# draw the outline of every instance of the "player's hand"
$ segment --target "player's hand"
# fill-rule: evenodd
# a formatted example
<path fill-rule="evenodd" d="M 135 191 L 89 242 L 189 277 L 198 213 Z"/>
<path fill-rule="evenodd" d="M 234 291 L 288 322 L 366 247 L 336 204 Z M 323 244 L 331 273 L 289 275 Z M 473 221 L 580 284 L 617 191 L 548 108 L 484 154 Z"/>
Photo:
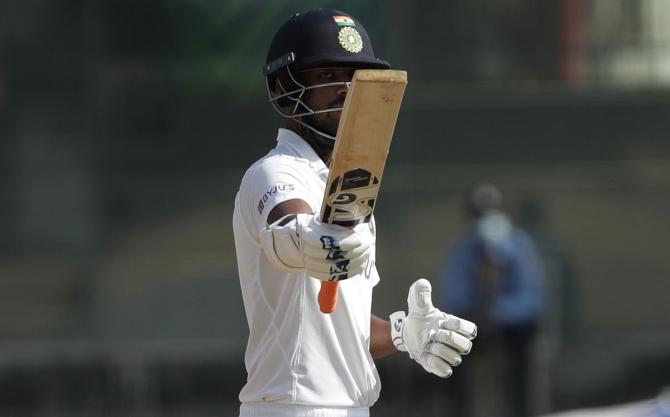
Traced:
<path fill-rule="evenodd" d="M 429 281 L 425 279 L 420 279 L 410 286 L 408 298 L 408 315 L 401 311 L 395 312 L 390 316 L 392 337 L 394 345 L 399 350 L 408 352 L 409 356 L 423 366 L 424 369 L 441 377 L 449 377 L 453 372 L 452 367 L 461 364 L 462 356 L 469 353 L 472 347 L 471 340 L 475 338 L 477 331 L 476 325 L 471 322 L 443 312 L 433 306 L 431 296 L 432 287 Z"/>
<path fill-rule="evenodd" d="M 374 238 L 368 227 L 363 226 L 352 229 L 336 225 L 322 223 L 312 214 L 301 213 L 301 214 L 285 216 L 261 231 L 260 241 L 267 257 L 275 266 L 291 272 L 303 269 L 307 270 L 309 275 L 315 278 L 326 281 L 337 281 L 357 275 L 363 271 L 372 251 Z"/>

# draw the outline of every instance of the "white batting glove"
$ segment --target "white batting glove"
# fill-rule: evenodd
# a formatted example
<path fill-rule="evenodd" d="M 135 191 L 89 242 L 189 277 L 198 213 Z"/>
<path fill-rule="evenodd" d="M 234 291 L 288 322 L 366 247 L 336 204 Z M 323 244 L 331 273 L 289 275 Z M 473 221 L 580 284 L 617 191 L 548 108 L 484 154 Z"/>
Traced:
<path fill-rule="evenodd" d="M 312 214 L 301 213 L 296 215 L 287 215 L 262 230 L 260 236 L 261 245 L 268 259 L 272 264 L 281 269 L 291 272 L 307 269 L 309 275 L 315 278 L 326 281 L 339 281 L 359 274 L 363 271 L 372 251 L 374 238 L 367 225 L 361 225 L 352 229 L 336 225 L 322 223 Z"/>
<path fill-rule="evenodd" d="M 411 285 L 408 296 L 408 312 L 407 317 L 403 311 L 396 312 L 390 315 L 392 340 L 398 350 L 408 352 L 409 356 L 421 365 L 425 370 L 444 378 L 451 376 L 453 372 L 452 367 L 461 364 L 462 356 L 470 352 L 472 345 L 471 340 L 476 337 L 477 328 L 474 323 L 443 312 L 433 306 L 431 296 L 432 288 L 430 282 L 425 279 L 420 279 Z"/>

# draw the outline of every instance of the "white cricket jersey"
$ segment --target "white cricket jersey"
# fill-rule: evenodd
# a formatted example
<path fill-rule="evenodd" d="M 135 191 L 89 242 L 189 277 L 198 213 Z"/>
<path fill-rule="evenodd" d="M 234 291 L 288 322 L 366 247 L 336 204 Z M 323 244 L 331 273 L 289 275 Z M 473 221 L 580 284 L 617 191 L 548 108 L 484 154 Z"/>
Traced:
<path fill-rule="evenodd" d="M 259 241 L 259 233 L 265 225 L 268 214 L 277 204 L 290 199 L 302 199 L 310 205 L 316 214 L 320 211 L 328 173 L 328 169 L 316 153 L 301 137 L 288 129 L 279 129 L 277 146 L 247 170 L 235 200 L 233 223 L 240 283 L 250 332 L 245 357 L 248 379 L 239 396 L 242 404 L 271 404 L 333 407 L 370 407 L 377 401 L 380 390 L 380 379 L 369 350 L 372 289 L 380 279 L 374 264 L 374 252 L 364 273 L 341 282 L 339 299 L 336 310 L 330 314 L 320 313 L 317 298 L 322 283 L 304 272 L 290 273 L 274 267 L 266 258 Z M 356 226 L 374 228 L 374 221 Z"/>

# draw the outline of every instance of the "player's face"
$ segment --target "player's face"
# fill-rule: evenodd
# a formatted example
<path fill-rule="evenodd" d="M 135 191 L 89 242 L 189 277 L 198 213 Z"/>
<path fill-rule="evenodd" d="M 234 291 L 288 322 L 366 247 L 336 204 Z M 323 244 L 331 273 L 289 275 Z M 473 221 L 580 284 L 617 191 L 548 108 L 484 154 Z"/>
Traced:
<path fill-rule="evenodd" d="M 348 89 L 346 85 L 340 84 L 332 86 L 310 89 L 304 99 L 307 105 L 312 109 L 316 111 L 332 108 L 342 108 Z M 355 70 L 350 68 L 318 68 L 305 71 L 301 73 L 303 81 L 309 86 L 322 84 L 333 83 L 350 82 L 354 74 Z M 310 122 L 317 128 L 333 136 L 336 135 L 340 117 L 342 111 L 333 111 L 309 116 Z"/>

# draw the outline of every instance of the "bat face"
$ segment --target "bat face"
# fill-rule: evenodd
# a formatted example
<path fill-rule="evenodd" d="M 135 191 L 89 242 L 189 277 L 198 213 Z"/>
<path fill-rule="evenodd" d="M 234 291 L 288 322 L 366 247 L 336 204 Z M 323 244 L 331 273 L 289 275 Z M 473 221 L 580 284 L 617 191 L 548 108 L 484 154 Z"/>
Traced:
<path fill-rule="evenodd" d="M 390 70 L 357 70 L 354 75 L 351 85 L 346 97 L 340 120 L 321 212 L 321 221 L 351 227 L 357 224 L 370 221 L 375 205 L 395 125 L 407 80 L 406 72 Z M 338 280 L 348 278 L 348 270 L 333 271 L 334 281 L 323 282 L 318 300 L 321 312 L 330 313 L 335 309 L 338 296 Z"/>
<path fill-rule="evenodd" d="M 407 81 L 405 71 L 383 70 L 358 70 L 354 75 L 351 86 L 346 98 L 340 120 L 326 191 L 323 202 L 321 216 L 323 222 L 350 226 L 369 221 L 373 212 L 398 113 Z"/>

